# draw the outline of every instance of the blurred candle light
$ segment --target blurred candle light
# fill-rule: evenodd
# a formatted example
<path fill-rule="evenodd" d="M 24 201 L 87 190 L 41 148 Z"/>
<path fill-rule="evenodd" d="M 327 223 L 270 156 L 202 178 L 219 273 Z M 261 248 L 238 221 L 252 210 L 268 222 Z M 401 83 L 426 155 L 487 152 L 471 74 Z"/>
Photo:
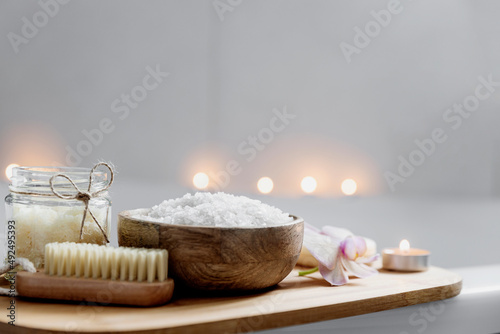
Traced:
<path fill-rule="evenodd" d="M 306 177 L 304 177 L 301 182 L 301 186 L 302 190 L 306 193 L 311 193 L 315 191 L 317 187 L 317 182 L 314 177 L 308 176 Z"/>
<path fill-rule="evenodd" d="M 342 193 L 348 196 L 350 196 L 354 194 L 356 192 L 357 188 L 357 183 L 352 179 L 347 179 L 342 182 L 341 187 Z"/>
<path fill-rule="evenodd" d="M 193 184 L 196 188 L 201 190 L 207 188 L 209 184 L 209 178 L 207 174 L 202 172 L 199 172 L 195 174 L 193 178 Z"/>
<path fill-rule="evenodd" d="M 257 183 L 257 187 L 260 192 L 264 194 L 266 194 L 270 193 L 273 189 L 274 185 L 272 179 L 268 177 L 263 177 L 259 179 Z"/>
<path fill-rule="evenodd" d="M 6 177 L 10 180 L 12 176 L 12 171 L 14 167 L 19 167 L 19 165 L 14 163 L 10 164 L 6 167 L 5 172 Z"/>

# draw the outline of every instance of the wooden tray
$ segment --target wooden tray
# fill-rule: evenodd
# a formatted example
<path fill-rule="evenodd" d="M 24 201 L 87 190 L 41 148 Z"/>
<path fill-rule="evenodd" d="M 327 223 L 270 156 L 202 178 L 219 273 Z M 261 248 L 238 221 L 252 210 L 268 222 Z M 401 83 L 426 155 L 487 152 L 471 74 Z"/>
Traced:
<path fill-rule="evenodd" d="M 365 279 L 352 279 L 348 286 L 332 287 L 322 279 L 318 273 L 300 278 L 295 270 L 274 289 L 252 295 L 188 297 L 185 292 L 177 293 L 171 303 L 160 307 L 148 308 L 105 306 L 86 303 L 69 304 L 62 302 L 47 303 L 19 298 L 16 301 L 16 316 L 15 327 L 7 324 L 6 309 L 10 304 L 11 298 L 0 296 L 0 333 L 147 333 L 151 334 L 168 333 L 224 333 L 245 332 L 307 323 L 364 314 L 453 297 L 460 293 L 462 281 L 460 276 L 444 269 L 432 267 L 427 271 L 419 273 L 399 273 L 383 271 L 377 276 Z"/>

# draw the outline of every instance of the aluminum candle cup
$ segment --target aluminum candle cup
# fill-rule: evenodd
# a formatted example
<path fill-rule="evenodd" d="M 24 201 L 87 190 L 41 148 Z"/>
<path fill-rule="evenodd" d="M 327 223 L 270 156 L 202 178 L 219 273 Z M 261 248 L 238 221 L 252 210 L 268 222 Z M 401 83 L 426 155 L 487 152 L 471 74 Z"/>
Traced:
<path fill-rule="evenodd" d="M 389 270 L 402 271 L 406 272 L 423 271 L 427 270 L 429 265 L 429 259 L 430 251 L 419 249 L 413 249 L 409 247 L 409 243 L 407 240 L 403 240 L 400 244 L 400 248 L 391 248 L 383 250 L 383 268 Z"/>

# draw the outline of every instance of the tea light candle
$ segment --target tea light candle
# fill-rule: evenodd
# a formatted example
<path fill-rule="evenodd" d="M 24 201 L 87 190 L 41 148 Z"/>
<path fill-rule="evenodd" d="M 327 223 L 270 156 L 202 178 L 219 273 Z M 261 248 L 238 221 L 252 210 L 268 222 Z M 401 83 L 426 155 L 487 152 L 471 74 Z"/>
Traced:
<path fill-rule="evenodd" d="M 426 250 L 410 248 L 409 240 L 403 239 L 400 243 L 399 248 L 391 248 L 383 250 L 383 268 L 385 269 L 399 271 L 423 271 L 428 269 L 428 261 L 430 252 Z"/>

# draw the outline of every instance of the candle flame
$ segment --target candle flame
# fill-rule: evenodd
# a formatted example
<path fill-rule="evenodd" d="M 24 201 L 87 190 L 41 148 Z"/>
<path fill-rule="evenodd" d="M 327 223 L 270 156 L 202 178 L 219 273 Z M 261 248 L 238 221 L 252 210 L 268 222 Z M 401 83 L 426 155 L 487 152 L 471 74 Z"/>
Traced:
<path fill-rule="evenodd" d="M 408 252 L 410 248 L 410 244 L 408 240 L 404 239 L 400 242 L 399 247 L 402 252 Z"/>

